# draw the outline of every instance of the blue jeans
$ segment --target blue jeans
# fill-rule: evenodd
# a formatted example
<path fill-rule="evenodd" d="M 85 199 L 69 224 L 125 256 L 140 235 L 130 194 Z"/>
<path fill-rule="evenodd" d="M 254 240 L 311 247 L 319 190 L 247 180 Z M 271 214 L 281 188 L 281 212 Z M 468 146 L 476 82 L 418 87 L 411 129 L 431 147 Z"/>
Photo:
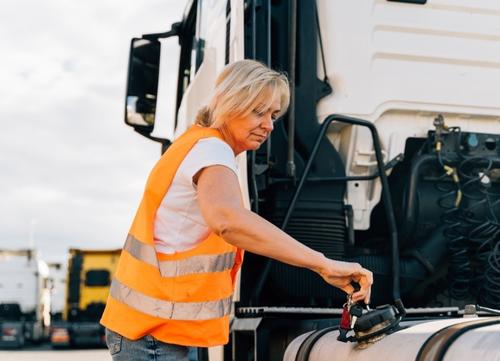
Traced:
<path fill-rule="evenodd" d="M 113 361 L 197 361 L 197 348 L 165 343 L 160 341 L 149 335 L 137 340 L 130 340 L 113 331 L 105 329 L 106 340 L 106 344 L 110 352 Z"/>

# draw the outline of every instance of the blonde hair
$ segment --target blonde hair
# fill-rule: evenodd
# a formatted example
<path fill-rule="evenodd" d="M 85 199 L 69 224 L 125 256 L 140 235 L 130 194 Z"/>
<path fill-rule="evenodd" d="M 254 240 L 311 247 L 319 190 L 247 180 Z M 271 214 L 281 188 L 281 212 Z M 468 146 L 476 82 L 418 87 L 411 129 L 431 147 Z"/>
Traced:
<path fill-rule="evenodd" d="M 219 128 L 228 118 L 233 117 L 246 116 L 254 110 L 261 111 L 269 109 L 271 105 L 276 99 L 280 100 L 281 109 L 277 117 L 279 117 L 285 113 L 289 104 L 289 87 L 287 78 L 284 74 L 271 69 L 257 61 L 248 59 L 231 63 L 225 67 L 216 79 L 214 95 L 208 105 L 199 110 L 196 119 L 196 124 L 206 127 Z"/>

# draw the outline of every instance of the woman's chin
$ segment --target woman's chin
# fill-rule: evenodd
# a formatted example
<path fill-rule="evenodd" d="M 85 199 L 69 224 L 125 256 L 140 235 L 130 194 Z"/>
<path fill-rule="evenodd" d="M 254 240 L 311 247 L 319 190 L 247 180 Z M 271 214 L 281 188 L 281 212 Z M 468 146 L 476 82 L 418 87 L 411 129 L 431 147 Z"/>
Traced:
<path fill-rule="evenodd" d="M 259 149 L 261 146 L 265 141 L 265 139 L 261 141 L 259 140 L 253 140 L 247 141 L 245 142 L 243 147 L 241 148 L 245 151 L 253 151 Z"/>
<path fill-rule="evenodd" d="M 256 150 L 260 148 L 264 142 L 255 142 L 255 145 L 253 149 L 251 150 Z"/>
<path fill-rule="evenodd" d="M 257 141 L 252 141 L 248 143 L 245 148 L 246 148 L 247 151 L 251 151 L 259 149 L 262 144 L 261 142 Z"/>

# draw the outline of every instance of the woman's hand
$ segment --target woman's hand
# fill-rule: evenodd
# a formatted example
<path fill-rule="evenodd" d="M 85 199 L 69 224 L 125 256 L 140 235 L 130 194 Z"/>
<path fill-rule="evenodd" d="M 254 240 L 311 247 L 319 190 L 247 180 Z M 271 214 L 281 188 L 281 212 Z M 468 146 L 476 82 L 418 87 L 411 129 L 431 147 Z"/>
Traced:
<path fill-rule="evenodd" d="M 371 272 L 357 263 L 338 261 L 328 259 L 325 263 L 318 273 L 319 273 L 326 282 L 342 290 L 348 294 L 352 294 L 352 300 L 355 302 L 362 300 L 367 304 L 370 302 L 371 288 L 373 281 L 373 276 Z M 356 293 L 354 288 L 351 284 L 352 282 L 359 283 L 360 289 Z"/>

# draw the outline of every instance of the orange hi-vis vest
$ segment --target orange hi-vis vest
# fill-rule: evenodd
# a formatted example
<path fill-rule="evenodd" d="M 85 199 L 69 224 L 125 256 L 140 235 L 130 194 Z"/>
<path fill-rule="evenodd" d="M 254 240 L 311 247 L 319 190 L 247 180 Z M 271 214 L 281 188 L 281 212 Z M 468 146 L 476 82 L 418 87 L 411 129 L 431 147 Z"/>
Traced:
<path fill-rule="evenodd" d="M 190 150 L 200 138 L 215 137 L 222 139 L 220 132 L 214 129 L 193 126 L 172 144 L 153 169 L 148 179 L 144 195 L 130 230 L 111 284 L 109 297 L 100 324 L 133 341 L 149 334 L 161 341 L 179 345 L 208 347 L 227 343 L 229 335 L 229 318 L 236 275 L 243 258 L 243 251 L 226 242 L 213 232 L 193 249 L 172 254 L 156 253 L 153 230 L 156 211 L 169 188 L 180 165 Z"/>

